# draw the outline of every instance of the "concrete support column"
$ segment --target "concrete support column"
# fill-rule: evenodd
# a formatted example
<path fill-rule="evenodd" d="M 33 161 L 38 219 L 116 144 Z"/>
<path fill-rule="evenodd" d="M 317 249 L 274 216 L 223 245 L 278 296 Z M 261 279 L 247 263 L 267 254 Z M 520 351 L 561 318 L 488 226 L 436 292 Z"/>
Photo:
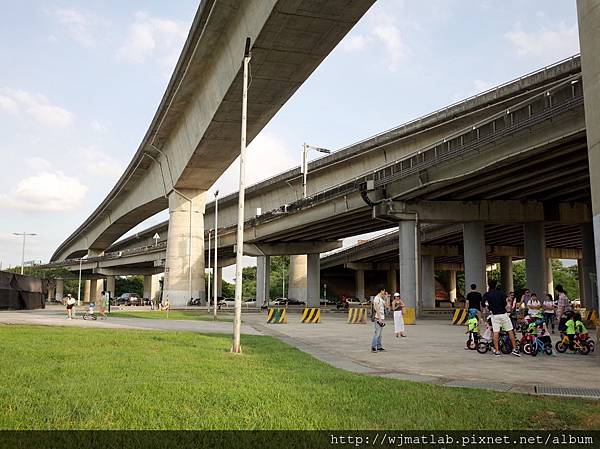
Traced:
<path fill-rule="evenodd" d="M 429 255 L 425 256 L 421 256 L 421 277 L 422 281 L 421 286 L 421 302 L 422 308 L 431 309 L 435 307 L 435 280 L 434 261 L 434 257 Z"/>
<path fill-rule="evenodd" d="M 420 286 L 418 275 L 419 269 L 417 262 L 417 239 L 418 241 L 416 221 L 401 221 L 399 225 L 399 258 L 400 294 L 407 307 L 416 309 L 417 305 L 417 298 L 419 294 Z"/>
<path fill-rule="evenodd" d="M 449 298 L 451 302 L 455 302 L 457 298 L 457 272 L 456 270 L 452 270 L 448 272 L 449 286 Z"/>
<path fill-rule="evenodd" d="M 100 299 L 101 293 L 103 289 L 103 279 L 92 279 L 86 282 L 86 287 L 89 281 L 89 299 L 85 302 L 92 302 L 98 304 Z"/>
<path fill-rule="evenodd" d="M 504 291 L 508 295 L 509 292 L 514 291 L 513 270 L 513 261 L 512 256 L 502 256 L 500 260 L 501 282 L 501 286 Z"/>
<path fill-rule="evenodd" d="M 180 189 L 179 193 L 174 191 L 169 194 L 169 221 L 167 241 L 167 251 L 165 265 L 165 280 L 164 297 L 168 297 L 173 307 L 181 307 L 186 305 L 191 298 L 204 298 L 205 293 L 204 270 L 204 215 L 206 194 L 205 190 Z"/>
<path fill-rule="evenodd" d="M 547 259 L 547 263 L 546 280 L 547 285 L 545 293 L 548 293 L 553 295 L 554 297 L 554 287 L 553 274 L 552 263 L 552 259 Z"/>
<path fill-rule="evenodd" d="M 307 298 L 307 255 L 291 255 L 290 258 L 288 292 L 288 298 L 298 299 L 306 302 Z"/>
<path fill-rule="evenodd" d="M 536 293 L 539 298 L 543 297 L 543 293 L 547 288 L 547 261 L 545 253 L 545 232 L 543 223 L 528 223 L 524 225 L 525 237 L 526 278 L 526 284 L 532 293 Z"/>
<path fill-rule="evenodd" d="M 107 276 L 106 289 L 109 293 L 111 298 L 112 298 L 116 297 L 115 280 L 115 276 L 110 275 L 112 276 Z"/>
<path fill-rule="evenodd" d="M 307 254 L 307 299 L 306 303 L 307 307 L 319 307 L 321 294 L 320 285 L 320 254 Z"/>
<path fill-rule="evenodd" d="M 256 290 L 256 307 L 260 307 L 269 301 L 270 281 L 270 256 L 258 256 L 257 259 Z"/>
<path fill-rule="evenodd" d="M 56 301 L 58 302 L 62 301 L 62 300 L 64 296 L 64 280 L 62 279 L 56 279 L 55 296 Z"/>
<path fill-rule="evenodd" d="M 90 302 L 91 296 L 91 280 L 87 279 L 89 280 L 82 280 L 83 288 L 83 302 L 88 303 Z"/>
<path fill-rule="evenodd" d="M 222 279 L 223 281 L 222 274 L 222 267 L 218 267 L 216 271 L 217 292 L 217 297 L 222 297 Z M 211 296 L 212 298 L 213 294 L 211 291 Z"/>
<path fill-rule="evenodd" d="M 586 130 L 592 202 L 593 226 L 595 254 L 595 269 L 596 281 L 600 278 L 600 148 L 600 60 L 598 56 L 600 52 L 600 6 L 597 0 L 577 0 L 578 24 L 581 54 Z M 600 295 L 600 282 L 596 282 L 596 299 L 593 306 L 598 307 L 597 299 Z"/>
<path fill-rule="evenodd" d="M 597 270 L 596 263 L 596 254 L 594 248 L 594 231 L 592 223 L 582 225 L 581 229 L 582 239 L 582 257 L 580 265 L 580 295 L 582 302 L 586 308 L 597 308 L 597 293 L 594 288 L 593 276 L 594 276 Z"/>
<path fill-rule="evenodd" d="M 355 273 L 355 295 L 357 299 L 361 300 L 366 299 L 365 296 L 365 274 L 364 270 L 356 270 Z"/>
<path fill-rule="evenodd" d="M 398 272 L 394 269 L 387 271 L 387 287 L 390 294 L 392 294 L 398 291 L 397 273 Z"/>
<path fill-rule="evenodd" d="M 149 300 L 153 301 L 158 293 L 159 289 L 159 280 L 157 275 L 144 275 L 144 289 L 143 298 L 149 299 Z"/>
<path fill-rule="evenodd" d="M 53 286 L 49 286 L 48 289 L 47 297 L 47 301 L 50 302 L 55 298 L 55 287 Z"/>
<path fill-rule="evenodd" d="M 475 284 L 479 292 L 484 293 L 487 289 L 486 257 L 485 234 L 484 223 L 473 222 L 475 223 L 464 223 L 463 228 L 464 254 L 465 276 L 465 296 L 470 290 L 471 284 Z"/>

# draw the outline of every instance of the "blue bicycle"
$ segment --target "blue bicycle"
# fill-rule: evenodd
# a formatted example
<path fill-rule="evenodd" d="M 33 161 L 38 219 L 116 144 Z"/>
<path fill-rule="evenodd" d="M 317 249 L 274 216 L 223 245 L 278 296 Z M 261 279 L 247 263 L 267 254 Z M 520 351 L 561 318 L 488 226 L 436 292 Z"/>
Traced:
<path fill-rule="evenodd" d="M 549 343 L 534 335 L 532 341 L 527 343 L 523 347 L 523 352 L 530 355 L 535 357 L 539 353 L 544 353 L 544 352 L 548 355 L 553 355 L 553 350 L 551 342 Z"/>

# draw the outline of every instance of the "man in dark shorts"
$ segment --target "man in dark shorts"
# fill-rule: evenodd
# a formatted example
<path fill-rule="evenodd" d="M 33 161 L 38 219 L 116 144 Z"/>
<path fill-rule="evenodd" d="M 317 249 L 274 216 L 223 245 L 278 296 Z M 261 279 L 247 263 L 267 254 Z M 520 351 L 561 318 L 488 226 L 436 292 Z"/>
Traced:
<path fill-rule="evenodd" d="M 480 313 L 481 311 L 482 294 L 477 290 L 476 284 L 470 284 L 471 291 L 467 294 L 466 299 L 465 308 L 466 310 L 473 309 L 477 309 Z"/>
<path fill-rule="evenodd" d="M 490 310 L 491 316 L 491 320 L 493 331 L 494 355 L 500 356 L 499 345 L 499 334 L 501 329 L 503 329 L 508 333 L 513 349 L 512 354 L 516 356 L 521 357 L 517 347 L 512 323 L 508 315 L 506 308 L 506 296 L 504 292 L 496 288 L 497 284 L 496 280 L 489 280 L 489 290 L 483 297 L 483 304 Z"/>

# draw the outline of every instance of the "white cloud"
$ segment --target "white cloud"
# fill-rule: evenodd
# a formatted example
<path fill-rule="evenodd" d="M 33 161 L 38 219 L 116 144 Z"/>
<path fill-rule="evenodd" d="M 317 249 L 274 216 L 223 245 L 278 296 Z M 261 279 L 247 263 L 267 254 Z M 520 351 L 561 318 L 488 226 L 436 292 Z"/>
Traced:
<path fill-rule="evenodd" d="M 568 26 L 564 23 L 560 23 L 555 29 L 542 28 L 541 30 L 530 32 L 517 29 L 507 32 L 504 36 L 510 43 L 519 56 L 523 57 L 528 56 L 544 57 L 545 59 L 554 60 L 570 56 L 579 52 L 578 28 L 576 24 Z"/>
<path fill-rule="evenodd" d="M 80 45 L 88 48 L 96 45 L 98 32 L 97 29 L 100 21 L 94 14 L 71 8 L 62 8 L 56 7 L 48 11 L 50 15 L 54 16 L 62 27 L 65 34 Z"/>
<path fill-rule="evenodd" d="M 88 188 L 82 184 L 78 179 L 66 176 L 62 171 L 55 170 L 53 171 L 41 171 L 18 182 L 15 188 L 7 194 L 0 194 L 0 208 L 30 211 L 64 211 L 73 209 L 79 206 L 86 194 Z"/>
<path fill-rule="evenodd" d="M 92 120 L 90 123 L 90 127 L 91 127 L 93 131 L 100 134 L 105 132 L 109 129 L 109 125 L 106 124 L 97 120 Z"/>
<path fill-rule="evenodd" d="M 51 171 L 52 167 L 51 163 L 47 160 L 43 158 L 39 157 L 30 157 L 24 159 L 25 164 L 31 171 L 38 172 Z"/>
<path fill-rule="evenodd" d="M 246 168 L 246 185 L 250 185 L 271 177 L 299 165 L 299 151 L 295 153 L 286 145 L 284 141 L 275 134 L 267 131 L 263 131 L 256 137 L 248 147 L 247 151 Z M 212 192 L 219 190 L 221 195 L 238 191 L 239 169 L 239 163 L 235 162 L 227 169 L 210 190 Z M 209 193 L 208 197 L 211 198 L 213 193 Z"/>
<path fill-rule="evenodd" d="M 182 48 L 187 35 L 187 28 L 183 23 L 170 20 L 152 17 L 147 12 L 137 12 L 133 23 L 129 29 L 126 41 L 119 49 L 117 54 L 119 60 L 130 63 L 142 63 L 151 57 L 159 59 L 164 65 L 171 69 L 174 65 Z"/>
<path fill-rule="evenodd" d="M 341 43 L 341 48 L 348 52 L 360 52 L 366 49 L 370 40 L 368 36 L 362 35 L 351 35 L 344 39 Z"/>
<path fill-rule="evenodd" d="M 84 170 L 93 175 L 112 179 L 117 178 L 123 173 L 124 167 L 112 157 L 108 154 L 93 147 L 91 147 L 83 150 L 78 153 L 78 157 L 80 160 Z"/>
<path fill-rule="evenodd" d="M 385 52 L 389 70 L 395 72 L 405 60 L 410 56 L 410 49 L 394 17 L 396 16 L 387 10 L 383 9 L 370 16 L 370 22 L 366 34 L 351 34 L 343 40 L 340 47 L 343 51 L 350 52 L 362 52 L 377 44 L 381 45 Z M 411 28 L 418 28 L 418 23 L 410 23 Z"/>
<path fill-rule="evenodd" d="M 13 115 L 19 115 L 23 114 L 27 115 L 41 125 L 52 128 L 64 128 L 70 126 L 73 120 L 73 114 L 65 109 L 61 107 L 51 104 L 45 96 L 28 92 L 23 90 L 5 87 L 0 89 L 0 110 Z"/>

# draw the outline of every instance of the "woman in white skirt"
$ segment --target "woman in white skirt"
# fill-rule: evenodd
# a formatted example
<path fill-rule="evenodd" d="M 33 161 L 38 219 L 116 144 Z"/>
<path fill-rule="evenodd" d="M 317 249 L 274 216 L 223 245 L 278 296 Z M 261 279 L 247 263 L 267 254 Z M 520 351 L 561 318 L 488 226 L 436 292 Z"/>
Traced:
<path fill-rule="evenodd" d="M 394 298 L 392 302 L 392 306 L 394 322 L 395 336 L 407 337 L 404 333 L 405 330 L 403 316 L 403 308 L 405 307 L 405 303 L 402 300 L 399 293 L 394 293 Z"/>

